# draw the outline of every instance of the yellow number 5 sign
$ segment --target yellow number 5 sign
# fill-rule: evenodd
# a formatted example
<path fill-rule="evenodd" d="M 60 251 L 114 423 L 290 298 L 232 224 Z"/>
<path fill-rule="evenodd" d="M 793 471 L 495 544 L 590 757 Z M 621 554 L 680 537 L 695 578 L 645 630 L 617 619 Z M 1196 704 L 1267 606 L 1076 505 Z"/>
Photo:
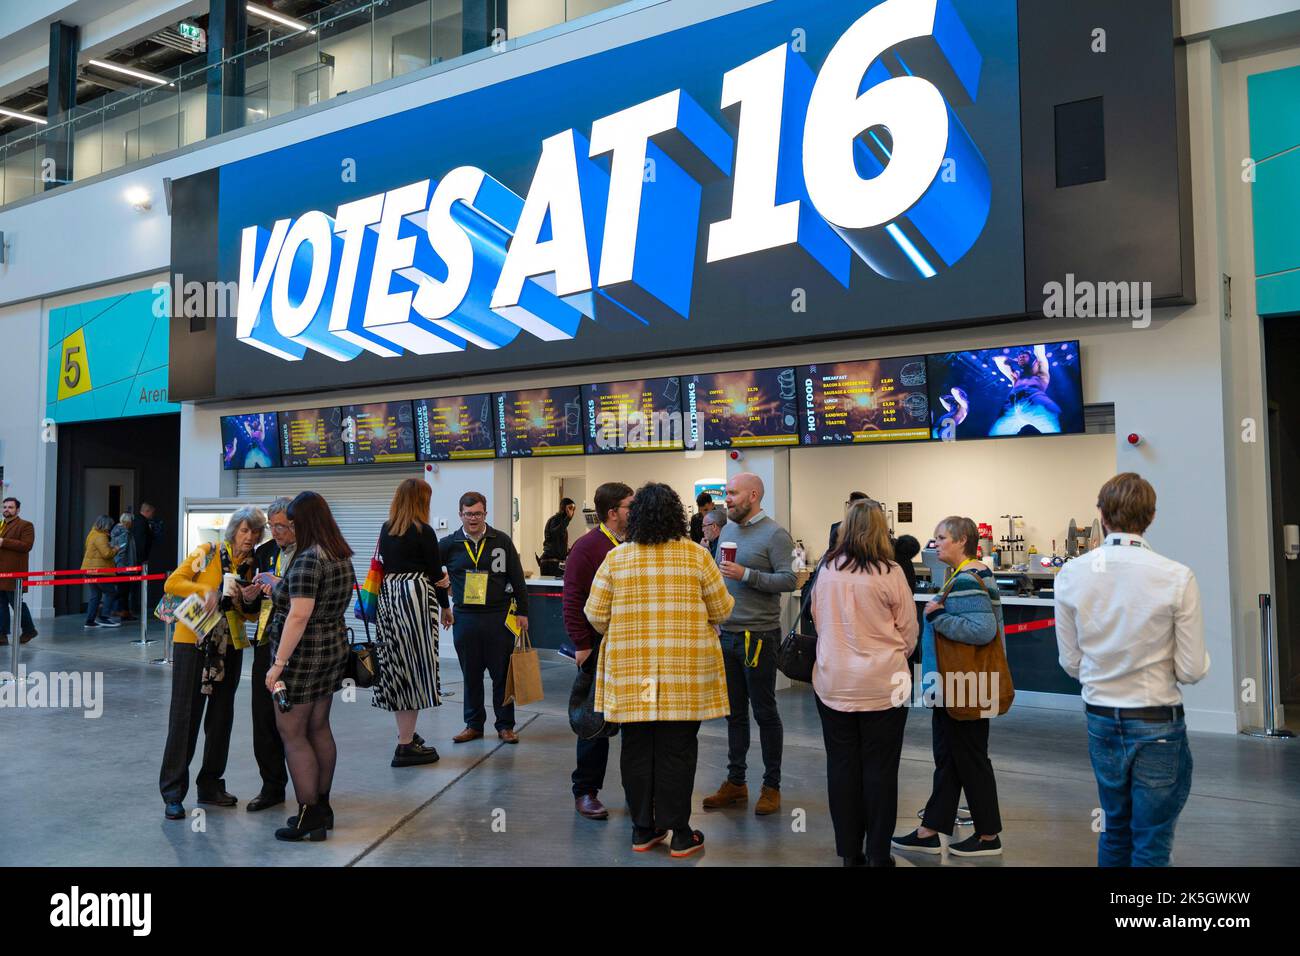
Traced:
<path fill-rule="evenodd" d="M 62 345 L 57 397 L 59 401 L 90 391 L 92 387 L 85 342 L 84 329 L 78 329 L 63 340 Z"/>

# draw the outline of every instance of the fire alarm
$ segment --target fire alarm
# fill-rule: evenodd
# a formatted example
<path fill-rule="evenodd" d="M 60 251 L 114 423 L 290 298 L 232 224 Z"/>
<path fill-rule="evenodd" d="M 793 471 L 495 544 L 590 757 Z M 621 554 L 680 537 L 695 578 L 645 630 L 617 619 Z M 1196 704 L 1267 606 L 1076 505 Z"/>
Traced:
<path fill-rule="evenodd" d="M 731 460 L 740 462 L 744 460 L 744 453 L 740 450 L 733 449 L 728 453 Z"/>
<path fill-rule="evenodd" d="M 1130 445 L 1136 447 L 1142 443 L 1143 439 L 1138 433 L 1131 433 L 1127 435 L 1127 440 Z"/>

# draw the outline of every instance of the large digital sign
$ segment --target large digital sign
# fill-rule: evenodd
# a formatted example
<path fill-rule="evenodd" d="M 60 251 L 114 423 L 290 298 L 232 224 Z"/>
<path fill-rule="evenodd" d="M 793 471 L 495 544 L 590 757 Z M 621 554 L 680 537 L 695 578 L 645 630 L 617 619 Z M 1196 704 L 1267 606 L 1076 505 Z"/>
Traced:
<path fill-rule="evenodd" d="M 286 467 L 341 465 L 346 463 L 346 448 L 343 436 L 342 409 L 336 406 L 321 408 L 284 411 L 279 412 L 279 427 L 282 451 L 282 464 Z"/>
<path fill-rule="evenodd" d="M 417 399 L 414 403 L 418 460 L 425 461 L 443 461 L 490 458 L 495 456 L 493 396 L 485 393 L 476 395 Z"/>
<path fill-rule="evenodd" d="M 686 421 L 696 424 L 696 430 L 688 432 L 687 447 L 707 450 L 767 446 L 796 445 L 799 440 L 796 370 L 792 367 L 694 375 L 686 378 Z"/>
<path fill-rule="evenodd" d="M 301 390 L 320 381 L 323 368 L 341 386 L 729 347 L 1017 314 L 1025 310 L 1020 192 L 1016 4 L 1008 0 L 776 0 L 223 166 L 219 171 L 214 255 L 218 279 L 239 284 L 238 316 L 218 331 L 216 389 L 224 397 Z M 344 163 L 367 171 L 363 181 L 338 174 Z M 792 308 L 792 289 L 817 308 Z"/>
<path fill-rule="evenodd" d="M 589 454 L 614 453 L 632 451 L 662 451 L 679 450 L 684 447 L 687 427 L 682 410 L 680 378 L 674 376 L 653 379 L 586 385 L 582 389 L 585 451 Z"/>
<path fill-rule="evenodd" d="M 798 369 L 802 406 L 802 440 L 804 445 L 826 445 L 926 439 L 930 437 L 929 401 L 926 380 L 926 361 L 924 356 L 903 357 L 802 366 Z"/>
<path fill-rule="evenodd" d="M 1084 429 L 1081 366 L 1078 341 L 1071 341 L 932 354 L 927 358 L 934 437 L 956 439 L 1082 433 Z"/>
<path fill-rule="evenodd" d="M 399 401 L 359 405 L 349 405 L 342 408 L 341 429 L 347 464 L 361 464 L 416 461 L 416 441 L 411 402 Z"/>
<path fill-rule="evenodd" d="M 496 409 L 497 457 L 505 458 L 568 455 L 582 454 L 584 450 L 582 437 L 580 389 L 577 385 L 499 393 L 495 397 Z"/>
<path fill-rule="evenodd" d="M 252 413 L 221 417 L 220 423 L 222 438 L 222 452 L 223 470 L 235 470 L 279 467 L 281 463 L 281 448 L 279 439 L 278 418 L 275 412 L 263 413 Z"/>

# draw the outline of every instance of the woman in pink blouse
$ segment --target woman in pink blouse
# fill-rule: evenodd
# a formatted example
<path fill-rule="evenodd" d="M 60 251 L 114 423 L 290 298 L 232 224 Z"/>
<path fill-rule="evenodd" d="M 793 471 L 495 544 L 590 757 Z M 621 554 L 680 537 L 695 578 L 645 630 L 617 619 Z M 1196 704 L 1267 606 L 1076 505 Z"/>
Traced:
<path fill-rule="evenodd" d="M 850 505 L 834 549 L 827 554 L 817 574 L 810 604 L 818 635 L 816 663 L 813 678 L 826 749 L 829 804 L 836 837 L 837 851 L 847 865 L 893 866 L 890 841 L 897 814 L 897 778 L 912 683 L 908 660 L 918 638 L 917 610 L 903 571 L 894 560 L 885 517 L 879 503 L 866 499 Z"/>

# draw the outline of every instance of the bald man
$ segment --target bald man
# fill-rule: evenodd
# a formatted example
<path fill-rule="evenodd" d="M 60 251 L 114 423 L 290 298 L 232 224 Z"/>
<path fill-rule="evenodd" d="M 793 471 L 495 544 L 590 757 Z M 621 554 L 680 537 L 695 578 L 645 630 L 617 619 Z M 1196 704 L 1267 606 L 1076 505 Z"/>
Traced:
<path fill-rule="evenodd" d="M 759 731 L 764 768 L 763 785 L 754 812 L 763 816 L 780 810 L 780 771 L 783 743 L 783 729 L 775 699 L 776 656 L 781 637 L 781 594 L 796 589 L 796 577 L 792 569 L 793 540 L 788 532 L 762 511 L 764 488 L 760 477 L 744 472 L 729 479 L 726 492 L 727 522 L 718 547 L 719 568 L 736 603 L 731 616 L 722 626 L 720 636 L 731 708 L 728 720 L 729 775 L 716 794 L 704 799 L 705 810 L 747 805 L 746 762 L 750 739 L 749 709 L 752 704 Z M 734 561 L 721 560 L 723 542 L 738 545 Z"/>

